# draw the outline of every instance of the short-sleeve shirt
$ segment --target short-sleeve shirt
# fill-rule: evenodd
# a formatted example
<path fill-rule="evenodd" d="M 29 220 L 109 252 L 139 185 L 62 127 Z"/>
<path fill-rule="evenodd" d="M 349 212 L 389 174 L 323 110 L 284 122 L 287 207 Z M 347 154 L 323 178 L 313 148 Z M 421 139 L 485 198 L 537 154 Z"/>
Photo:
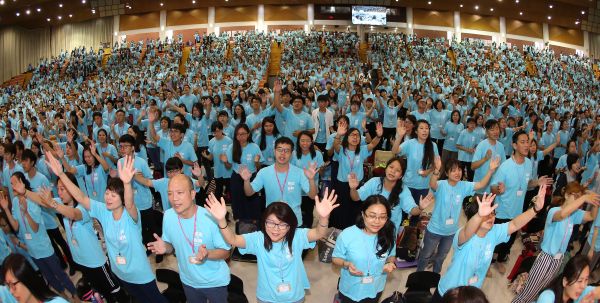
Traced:
<path fill-rule="evenodd" d="M 132 180 L 132 184 L 134 195 L 134 202 L 136 206 L 139 210 L 144 210 L 152 208 L 152 196 L 149 188 L 138 182 L 134 179 Z M 145 161 L 141 158 L 136 156 L 134 162 L 134 167 L 136 171 L 142 173 L 143 177 L 147 179 L 153 179 L 153 175 L 148 165 L 147 161 Z M 118 162 L 122 162 L 124 158 L 120 158 Z"/>
<path fill-rule="evenodd" d="M 491 160 L 495 157 L 499 157 L 501 162 L 505 162 L 506 158 L 504 147 L 500 141 L 496 141 L 495 145 L 491 145 L 487 139 L 480 142 L 477 146 L 471 162 L 475 162 L 485 158 L 488 149 L 492 151 L 492 156 L 487 161 L 474 171 L 474 176 L 473 181 L 478 182 L 482 180 L 489 169 L 489 165 Z M 477 191 L 479 193 L 490 192 L 490 183 L 486 187 L 481 189 Z"/>
<path fill-rule="evenodd" d="M 422 163 L 424 155 L 424 150 L 425 146 L 418 141 L 419 140 L 415 138 L 403 142 L 400 147 L 401 149 L 400 156 L 406 156 L 407 160 L 407 168 L 403 179 L 406 185 L 410 188 L 421 189 L 425 189 L 429 188 L 429 182 L 430 176 L 423 177 L 418 173 L 422 170 Z M 438 149 L 436 143 L 432 142 L 433 148 L 434 156 L 438 156 Z"/>
<path fill-rule="evenodd" d="M 162 137 L 158 142 L 158 146 L 164 151 L 165 160 L 175 156 L 176 153 L 179 153 L 183 159 L 194 162 L 198 160 L 195 152 L 194 148 L 191 143 L 182 140 L 182 141 L 177 147 L 170 138 L 166 138 Z M 184 163 L 183 170 L 184 174 L 191 177 L 191 166 Z"/>
<path fill-rule="evenodd" d="M 40 259 L 49 257 L 54 254 L 54 250 L 52 246 L 43 220 L 41 207 L 28 199 L 26 201 L 27 207 L 27 211 L 31 217 L 38 225 L 38 231 L 34 232 L 28 220 L 24 216 L 25 212 L 21 210 L 18 197 L 14 197 L 12 201 L 11 213 L 19 225 L 18 234 L 19 239 L 27 245 L 29 255 L 35 259 Z"/>
<path fill-rule="evenodd" d="M 435 199 L 435 203 L 431 218 L 427 226 L 428 231 L 435 234 L 445 236 L 453 235 L 459 228 L 458 223 L 462 206 L 463 199 L 466 197 L 474 194 L 474 182 L 460 181 L 454 186 L 450 185 L 447 180 L 439 180 L 437 183 L 437 189 L 434 193 Z"/>
<path fill-rule="evenodd" d="M 585 215 L 585 211 L 579 209 L 575 211 L 568 217 L 561 221 L 553 221 L 553 218 L 556 212 L 560 211 L 561 207 L 553 207 L 548 212 L 546 219 L 543 239 L 541 245 L 541 250 L 552 256 L 563 254 L 566 252 L 568 245 L 574 226 L 582 223 Z M 593 235 L 593 230 L 589 233 Z"/>
<path fill-rule="evenodd" d="M 512 157 L 500 165 L 498 169 L 494 174 L 490 183 L 495 186 L 501 182 L 504 183 L 505 189 L 504 193 L 496 196 L 496 202 L 499 206 L 496 210 L 497 218 L 504 219 L 512 219 L 522 213 L 525 196 L 528 187 L 528 183 L 531 179 L 532 163 L 529 158 L 524 158 L 524 162 L 521 164 L 517 164 Z"/>

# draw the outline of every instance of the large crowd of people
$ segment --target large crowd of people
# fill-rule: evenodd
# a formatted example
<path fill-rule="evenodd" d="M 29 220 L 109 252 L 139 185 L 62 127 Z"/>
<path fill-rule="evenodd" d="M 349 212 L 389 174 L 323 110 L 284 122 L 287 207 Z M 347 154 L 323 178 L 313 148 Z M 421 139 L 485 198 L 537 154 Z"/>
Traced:
<path fill-rule="evenodd" d="M 116 43 L 103 67 L 103 50 L 80 48 L 28 67 L 34 74 L 27 86 L 0 87 L 0 159 L 1 169 L 0 218 L 1 302 L 59 302 L 83 300 L 71 278 L 77 271 L 102 300 L 109 302 L 168 302 L 159 290 L 150 257 L 160 264 L 164 255 L 174 254 L 187 302 L 227 302 L 231 254 L 256 256 L 256 302 L 322 302 L 318 294 L 305 295 L 310 283 L 302 259 L 320 240 L 334 242 L 333 250 L 318 252 L 340 272 L 335 302 L 380 302 L 389 275 L 403 262 L 411 261 L 417 272 L 431 271 L 439 277 L 431 302 L 596 302 L 600 297 L 592 274 L 600 259 L 599 220 L 600 92 L 589 58 L 555 54 L 550 48 L 518 47 L 475 40 L 434 39 L 394 33 L 369 33 L 367 62 L 360 61 L 358 34 L 347 32 L 292 31 L 277 33 L 196 34 L 190 42 L 153 40 Z M 504 275 L 514 241 L 540 237 L 538 245 L 527 246 L 534 261 L 518 281 L 514 298 L 490 299 L 480 290 L 493 265 Z M 272 43 L 283 47 L 280 75 L 265 82 Z M 191 47 L 185 75 L 178 73 L 184 47 Z M 417 248 L 404 248 L 408 231 L 416 233 Z M 526 70 L 526 59 L 536 64 L 536 74 Z"/>

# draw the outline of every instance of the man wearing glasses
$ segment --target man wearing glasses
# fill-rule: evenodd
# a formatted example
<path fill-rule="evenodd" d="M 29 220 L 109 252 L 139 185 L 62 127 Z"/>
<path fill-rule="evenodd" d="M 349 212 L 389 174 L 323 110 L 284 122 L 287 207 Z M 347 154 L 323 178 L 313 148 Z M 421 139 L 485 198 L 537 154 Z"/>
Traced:
<path fill-rule="evenodd" d="M 316 163 L 312 163 L 308 168 L 299 168 L 290 164 L 291 154 L 294 147 L 292 140 L 287 137 L 280 137 L 275 142 L 275 164 L 262 168 L 257 174 L 254 180 L 250 183 L 251 173 L 247 168 L 243 167 L 240 170 L 240 174 L 244 182 L 244 191 L 246 196 L 250 196 L 264 188 L 266 196 L 265 200 L 267 205 L 278 201 L 287 203 L 291 207 L 297 218 L 299 227 L 303 225 L 301 210 L 302 191 L 306 192 L 309 197 L 314 198 L 317 192 L 317 187 L 314 178 L 317 171 Z"/>
<path fill-rule="evenodd" d="M 186 130 L 183 124 L 176 123 L 171 126 L 170 133 L 170 138 L 160 137 L 155 130 L 154 122 L 157 121 L 157 117 L 156 112 L 152 111 L 148 113 L 149 121 L 149 128 L 151 137 L 163 151 L 165 159 L 168 159 L 172 157 L 177 157 L 183 162 L 184 166 L 183 173 L 188 176 L 191 176 L 191 170 L 195 162 L 198 160 L 194 149 L 191 143 L 184 141 L 184 137 Z"/>

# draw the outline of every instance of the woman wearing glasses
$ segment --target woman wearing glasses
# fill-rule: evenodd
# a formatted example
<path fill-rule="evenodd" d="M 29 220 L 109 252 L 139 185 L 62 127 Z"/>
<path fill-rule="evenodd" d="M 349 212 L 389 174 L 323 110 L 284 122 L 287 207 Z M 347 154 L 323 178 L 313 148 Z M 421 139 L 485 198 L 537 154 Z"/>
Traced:
<path fill-rule="evenodd" d="M 48 287 L 45 281 L 41 276 L 37 275 L 35 271 L 22 255 L 18 254 L 10 254 L 4 261 L 2 265 L 2 275 L 4 282 L 9 288 L 11 293 L 14 298 L 2 298 L 2 302 L 10 303 L 16 300 L 20 303 L 31 303 L 35 302 L 54 303 L 67 303 L 67 301 L 56 294 Z"/>
<path fill-rule="evenodd" d="M 221 233 L 226 242 L 239 248 L 242 254 L 252 254 L 256 255 L 258 265 L 257 298 L 258 303 L 289 303 L 304 302 L 305 290 L 310 287 L 309 282 L 302 260 L 302 250 L 314 247 L 317 240 L 325 236 L 328 230 L 328 222 L 331 211 L 337 207 L 335 191 L 330 192 L 326 188 L 323 198 L 315 197 L 315 207 L 319 217 L 317 226 L 311 229 L 303 228 L 298 228 L 298 221 L 289 205 L 282 202 L 274 202 L 267 207 L 261 219 L 258 231 L 241 235 L 235 234 L 233 230 L 229 228 L 226 218 L 227 209 L 223 198 L 219 201 L 212 193 L 206 201 L 206 208 L 218 222 Z"/>
<path fill-rule="evenodd" d="M 371 195 L 361 204 L 361 215 L 354 225 L 343 230 L 337 238 L 332 260 L 334 264 L 342 267 L 339 285 L 339 296 L 342 303 L 351 303 L 355 302 L 368 303 L 378 303 L 386 282 L 387 274 L 392 272 L 396 267 L 394 262 L 395 256 L 395 230 L 394 223 L 389 219 L 391 215 L 391 208 L 386 198 L 381 195 Z"/>

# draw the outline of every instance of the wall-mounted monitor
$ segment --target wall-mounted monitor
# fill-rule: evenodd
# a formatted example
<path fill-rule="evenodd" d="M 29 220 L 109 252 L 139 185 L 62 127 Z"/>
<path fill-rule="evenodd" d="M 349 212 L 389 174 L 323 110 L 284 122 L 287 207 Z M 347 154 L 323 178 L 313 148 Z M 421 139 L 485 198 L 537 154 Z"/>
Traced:
<path fill-rule="evenodd" d="M 379 25 L 386 25 L 387 19 L 386 15 L 387 9 L 386 7 L 368 6 L 352 6 L 352 24 Z"/>

